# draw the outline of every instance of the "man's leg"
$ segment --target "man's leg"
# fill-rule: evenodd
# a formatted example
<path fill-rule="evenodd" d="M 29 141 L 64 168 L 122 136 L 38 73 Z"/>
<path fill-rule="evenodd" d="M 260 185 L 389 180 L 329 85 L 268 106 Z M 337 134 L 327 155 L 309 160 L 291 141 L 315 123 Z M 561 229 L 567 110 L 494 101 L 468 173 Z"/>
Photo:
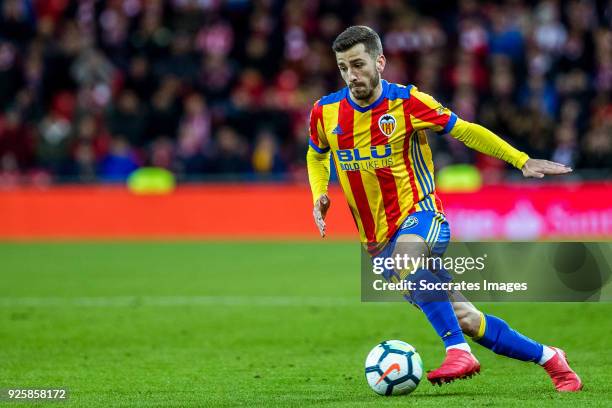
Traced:
<path fill-rule="evenodd" d="M 554 351 L 512 329 L 506 322 L 492 315 L 486 315 L 481 312 L 458 291 L 453 291 L 449 293 L 456 316 L 464 333 L 470 337 L 476 342 L 498 354 L 519 360 L 535 362 L 543 364 L 554 355 Z"/>
<path fill-rule="evenodd" d="M 579 391 L 582 387 L 581 380 L 568 365 L 563 351 L 543 345 L 511 328 L 505 321 L 495 316 L 482 313 L 458 291 L 451 291 L 449 295 L 456 315 L 463 333 L 469 336 L 477 343 L 491 350 L 497 354 L 523 361 L 534 362 L 543 366 L 550 376 L 558 391 Z"/>
<path fill-rule="evenodd" d="M 470 348 L 463 334 L 447 293 L 444 291 L 415 291 L 411 293 L 411 299 L 424 313 L 436 332 L 441 338 L 447 350 L 451 348 L 459 348 L 470 352 Z M 412 234 L 406 234 L 398 237 L 393 257 L 397 255 L 401 257 L 405 255 L 413 259 L 417 259 L 430 252 L 424 241 L 420 236 Z M 405 276 L 401 276 L 400 280 L 404 279 L 416 282 L 421 280 L 425 280 L 430 283 L 436 283 L 440 281 L 431 271 L 420 269 L 414 273 L 409 270 L 403 272 Z"/>
<path fill-rule="evenodd" d="M 447 356 L 439 369 L 428 372 L 428 379 L 433 383 L 440 384 L 450 382 L 456 379 L 469 377 L 480 371 L 480 365 L 472 354 L 469 346 L 465 339 L 449 298 L 447 291 L 421 291 L 417 290 L 410 293 L 410 300 L 421 309 L 436 332 L 441 338 L 447 350 Z M 417 259 L 429 254 L 429 248 L 421 236 L 413 234 L 403 234 L 396 238 L 393 258 L 397 255 Z M 440 281 L 436 275 L 427 269 L 420 269 L 413 273 L 409 270 L 400 271 L 396 279 L 417 282 L 424 280 L 429 283 L 439 283 Z"/>

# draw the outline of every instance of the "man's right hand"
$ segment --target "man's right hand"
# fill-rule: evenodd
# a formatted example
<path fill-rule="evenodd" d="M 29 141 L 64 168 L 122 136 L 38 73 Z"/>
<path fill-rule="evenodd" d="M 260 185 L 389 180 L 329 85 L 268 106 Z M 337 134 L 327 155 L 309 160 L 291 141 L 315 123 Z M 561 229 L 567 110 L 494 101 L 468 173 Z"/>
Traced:
<path fill-rule="evenodd" d="M 321 237 L 325 237 L 326 233 L 326 229 L 325 218 L 328 210 L 330 206 L 330 200 L 327 194 L 322 194 L 317 200 L 314 205 L 313 214 L 314 220 L 319 230 Z"/>

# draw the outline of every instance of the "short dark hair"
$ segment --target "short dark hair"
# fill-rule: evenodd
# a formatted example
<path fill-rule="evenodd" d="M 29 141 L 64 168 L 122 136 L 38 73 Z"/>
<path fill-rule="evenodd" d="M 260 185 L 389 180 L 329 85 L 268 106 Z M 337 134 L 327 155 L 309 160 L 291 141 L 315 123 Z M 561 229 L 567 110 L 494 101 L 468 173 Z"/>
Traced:
<path fill-rule="evenodd" d="M 358 44 L 364 44 L 366 52 L 371 55 L 374 60 L 376 58 L 383 53 L 382 44 L 379 35 L 374 30 L 367 26 L 360 25 L 358 26 L 350 26 L 337 36 L 333 43 L 332 48 L 334 52 L 343 52 Z"/>

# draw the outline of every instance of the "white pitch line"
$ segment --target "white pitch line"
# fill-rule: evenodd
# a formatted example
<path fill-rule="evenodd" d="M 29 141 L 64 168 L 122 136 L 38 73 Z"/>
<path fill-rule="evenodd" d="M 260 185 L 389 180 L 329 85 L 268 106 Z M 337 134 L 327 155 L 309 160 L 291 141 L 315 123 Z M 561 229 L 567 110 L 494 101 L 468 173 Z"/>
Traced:
<path fill-rule="evenodd" d="M 348 306 L 360 304 L 359 297 L 350 298 L 344 297 L 318 297 L 264 296 L 114 296 L 111 297 L 0 297 L 0 308 L 21 307 L 133 307 L 146 306 L 163 307 L 186 306 L 205 306 L 210 305 L 217 306 Z"/>

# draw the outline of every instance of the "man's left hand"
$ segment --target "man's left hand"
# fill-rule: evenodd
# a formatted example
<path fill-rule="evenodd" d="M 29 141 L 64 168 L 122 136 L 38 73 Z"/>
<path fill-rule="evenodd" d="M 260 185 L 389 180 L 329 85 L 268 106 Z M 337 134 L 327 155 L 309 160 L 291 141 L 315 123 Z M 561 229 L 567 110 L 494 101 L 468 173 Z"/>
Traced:
<path fill-rule="evenodd" d="M 553 162 L 546 160 L 533 159 L 529 159 L 524 165 L 521 170 L 524 177 L 542 178 L 546 175 L 560 175 L 569 173 L 573 171 L 573 169 L 560 163 Z"/>

